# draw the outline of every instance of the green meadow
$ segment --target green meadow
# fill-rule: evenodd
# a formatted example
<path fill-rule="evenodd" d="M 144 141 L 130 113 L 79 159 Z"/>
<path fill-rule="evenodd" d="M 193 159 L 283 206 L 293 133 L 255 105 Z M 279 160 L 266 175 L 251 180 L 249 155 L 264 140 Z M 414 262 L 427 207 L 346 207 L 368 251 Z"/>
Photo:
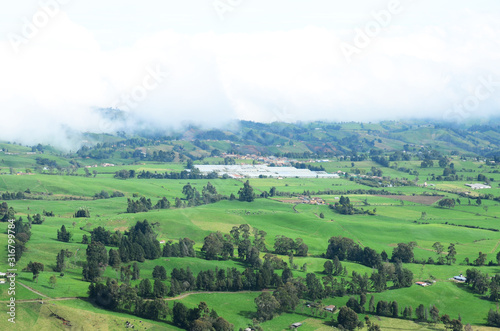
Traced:
<path fill-rule="evenodd" d="M 147 220 L 154 225 L 158 240 L 174 240 L 187 237 L 195 241 L 196 258 L 164 257 L 139 263 L 142 279 L 151 278 L 154 266 L 164 266 L 168 275 L 175 268 L 189 268 L 195 275 L 201 271 L 218 268 L 234 268 L 243 271 L 247 266 L 235 257 L 226 261 L 206 261 L 201 250 L 205 236 L 217 231 L 227 234 L 235 226 L 245 224 L 266 232 L 266 248 L 273 252 L 275 237 L 283 235 L 294 239 L 302 238 L 309 248 L 307 257 L 295 257 L 294 262 L 300 268 L 293 271 L 295 277 L 306 278 L 307 273 L 315 273 L 321 280 L 328 241 L 333 235 L 351 238 L 362 247 L 369 247 L 379 252 L 385 251 L 389 256 L 398 243 L 415 242 L 414 255 L 419 260 L 438 259 L 432 244 L 439 241 L 446 247 L 451 243 L 455 244 L 457 261 L 454 265 L 405 264 L 413 273 L 413 281 L 436 280 L 433 285 L 425 288 L 415 285 L 408 288 L 368 294 L 378 300 L 397 301 L 400 308 L 409 305 L 415 309 L 420 303 L 425 306 L 436 305 L 442 314 L 447 314 L 484 331 L 488 309 L 496 309 L 496 304 L 470 291 L 466 286 L 448 280 L 472 267 L 464 264 L 464 259 L 475 260 L 480 252 L 487 254 L 486 266 L 477 267 L 490 275 L 500 273 L 496 258 L 500 247 L 500 206 L 498 201 L 483 199 L 481 206 L 457 194 L 469 190 L 464 184 L 475 181 L 438 182 L 427 179 L 443 171 L 439 167 L 421 169 L 418 161 L 400 161 L 398 166 L 419 171 L 418 176 L 391 168 L 383 168 L 384 176 L 414 180 L 437 184 L 433 186 L 378 187 L 394 195 L 390 196 L 343 193 L 355 190 L 368 190 L 373 188 L 348 179 L 255 178 L 249 181 L 257 195 L 274 187 L 280 192 L 295 195 L 256 199 L 252 203 L 226 200 L 196 207 L 174 208 L 138 213 L 126 213 L 127 199 L 150 198 L 154 204 L 164 196 L 173 204 L 176 198 L 184 198 L 183 187 L 189 183 L 199 191 L 209 182 L 224 196 L 236 195 L 244 181 L 233 179 L 114 179 L 114 171 L 127 170 L 159 172 L 181 171 L 185 166 L 181 163 L 143 162 L 139 164 L 117 159 L 115 167 L 102 167 L 101 163 L 83 159 L 81 164 L 98 165 L 88 170 L 97 172 L 87 177 L 81 167 L 73 176 L 44 173 L 25 175 L 10 174 L 10 167 L 14 167 L 14 173 L 35 166 L 31 150 L 17 145 L 4 144 L 0 147 L 8 148 L 19 155 L 2 155 L 0 182 L 0 192 L 30 191 L 26 200 L 5 200 L 16 212 L 16 216 L 26 220 L 28 215 L 52 211 L 55 217 L 45 217 L 43 224 L 33 224 L 26 251 L 17 265 L 18 270 L 16 292 L 18 319 L 15 327 L 19 329 L 65 329 L 64 324 L 53 315 L 66 316 L 75 329 L 122 330 L 127 320 L 147 330 L 180 330 L 171 324 L 141 319 L 123 312 L 105 311 L 87 301 L 89 283 L 82 280 L 82 271 L 87 245 L 81 243 L 83 236 L 100 225 L 111 231 L 126 231 L 138 221 Z M 193 293 L 179 300 L 191 308 L 204 301 L 238 329 L 251 325 L 256 315 L 255 299 L 260 292 L 223 293 Z M 336 315 L 318 316 L 302 303 L 294 313 L 283 314 L 261 324 L 263 330 L 285 330 L 294 322 L 304 323 L 300 330 L 329 330 Z M 334 205 L 342 194 L 348 196 L 356 208 L 376 209 L 375 215 L 340 215 L 325 205 L 300 204 L 296 197 L 305 192 L 331 191 L 336 194 L 312 195 Z M 385 329 L 418 330 L 443 330 L 442 326 L 369 316 Z M 328 172 L 342 171 L 351 173 L 355 167 L 366 171 L 380 166 L 371 161 L 352 162 L 331 160 L 322 164 Z M 427 204 L 412 198 L 423 194 L 438 195 L 461 200 L 452 208 L 439 208 L 437 203 Z M 486 170 L 481 162 L 457 160 L 454 161 L 459 175 L 476 176 Z M 68 249 L 72 254 L 63 275 L 54 271 L 57 252 Z M 471 198 L 481 194 L 500 195 L 499 173 L 486 173 L 493 179 L 492 188 L 471 193 Z M 371 275 L 372 269 L 356 263 L 342 262 L 351 278 L 352 272 Z M 45 269 L 34 282 L 31 272 L 23 271 L 30 261 L 43 263 Z M 109 193 L 120 190 L 125 197 L 95 200 L 93 196 L 103 190 Z M 73 235 L 68 243 L 57 241 L 57 232 L 63 224 Z M 322 305 L 344 306 L 349 296 L 323 299 Z M 81 206 L 90 209 L 90 218 L 74 218 L 74 214 Z M 41 295 L 23 287 L 21 283 L 49 298 L 44 304 L 21 301 L 39 299 Z M 10 300 L 7 284 L 0 284 L 0 301 Z M 7 223 L 0 223 L 0 242 L 7 243 Z M 108 266 L 102 277 L 119 278 L 119 272 Z M 227 147 L 228 142 L 210 142 L 213 147 Z M 1 244 L 0 256 L 7 256 L 7 244 Z M 61 165 L 66 165 L 64 158 L 49 155 Z M 8 268 L 5 257 L 0 263 L 0 272 Z M 219 163 L 222 158 L 206 158 L 204 162 Z M 58 280 L 55 286 L 48 284 L 52 275 Z M 2 329 L 10 325 L 2 318 L 0 325 Z M 393 147 L 399 143 L 388 140 L 384 143 Z M 187 142 L 183 148 L 192 149 L 193 145 Z M 397 194 L 405 196 L 406 200 L 398 199 Z M 164 283 L 170 287 L 170 276 Z M 287 263 L 288 256 L 279 256 Z M 130 283 L 134 286 L 140 284 L 137 280 Z M 5 318 L 5 308 L 3 304 L 1 311 Z M 57 298 L 72 298 L 58 302 Z M 174 302 L 167 300 L 171 309 Z M 305 264 L 307 271 L 299 270 Z"/>

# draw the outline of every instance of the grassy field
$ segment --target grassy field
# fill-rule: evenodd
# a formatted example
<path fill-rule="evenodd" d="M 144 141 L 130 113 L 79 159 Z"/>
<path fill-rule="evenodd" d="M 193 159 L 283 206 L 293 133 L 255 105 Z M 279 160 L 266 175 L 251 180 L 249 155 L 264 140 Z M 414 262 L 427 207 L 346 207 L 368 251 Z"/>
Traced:
<path fill-rule="evenodd" d="M 305 278 L 307 273 L 315 273 L 320 279 L 323 275 L 324 254 L 331 236 L 350 237 L 362 247 L 370 247 L 379 252 L 386 251 L 390 256 L 397 243 L 414 241 L 417 245 L 414 249 L 415 259 L 438 259 L 432 245 L 439 240 L 445 247 L 454 242 L 457 252 L 457 263 L 450 266 L 404 264 L 414 275 L 414 281 L 434 279 L 437 283 L 427 288 L 416 286 L 374 294 L 376 300 L 398 301 L 400 307 L 435 304 L 442 313 L 475 325 L 474 330 L 487 330 L 485 326 L 487 311 L 497 305 L 471 292 L 466 287 L 448 280 L 472 267 L 463 264 L 465 257 L 472 261 L 482 252 L 487 254 L 487 260 L 496 264 L 496 255 L 500 250 L 500 229 L 500 206 L 497 201 L 483 199 L 480 207 L 455 193 L 467 191 L 468 178 L 483 173 L 493 180 L 491 189 L 472 192 L 472 197 L 482 194 L 500 195 L 500 174 L 491 172 L 480 162 L 454 159 L 455 167 L 465 180 L 453 182 L 438 182 L 427 179 L 442 174 L 442 169 L 437 167 L 421 169 L 418 161 L 400 161 L 397 166 L 418 170 L 419 185 L 426 181 L 437 186 L 403 186 L 382 188 L 392 194 L 406 194 L 404 199 L 392 196 L 349 194 L 350 201 L 358 208 L 376 209 L 376 215 L 342 215 L 335 213 L 325 205 L 297 204 L 297 198 L 277 197 L 270 199 L 257 199 L 252 203 L 224 200 L 217 203 L 187 208 L 160 210 L 134 214 L 126 214 L 127 198 L 145 196 L 155 202 L 165 195 L 172 203 L 176 197 L 183 198 L 182 189 L 188 182 L 199 191 L 210 181 L 222 195 L 237 194 L 243 183 L 234 179 L 193 180 L 113 179 L 114 171 L 125 170 L 160 172 L 181 170 L 185 167 L 180 163 L 145 162 L 139 165 L 117 161 L 115 167 L 104 167 L 91 160 L 81 160 L 84 165 L 98 164 L 96 176 L 85 177 L 81 168 L 76 172 L 79 176 L 63 176 L 36 173 L 32 175 L 10 175 L 10 166 L 17 172 L 36 165 L 30 149 L 17 145 L 3 144 L 0 148 L 8 148 L 18 155 L 2 155 L 0 166 L 0 192 L 32 191 L 29 197 L 40 199 L 12 200 L 5 201 L 16 210 L 16 217 L 26 217 L 45 210 L 54 212 L 55 217 L 46 217 L 44 224 L 31 226 L 32 235 L 25 252 L 17 267 L 21 271 L 31 261 L 42 262 L 46 268 L 34 283 L 30 272 L 20 271 L 16 280 L 51 298 L 86 297 L 89 284 L 81 279 L 86 246 L 81 243 L 82 237 L 95 227 L 102 226 L 111 231 L 125 231 L 137 222 L 145 219 L 154 224 L 159 240 L 175 240 L 188 237 L 196 242 L 197 258 L 162 258 L 141 263 L 141 278 L 152 278 L 152 270 L 157 265 L 165 266 L 168 275 L 175 268 L 190 268 L 195 275 L 202 270 L 221 268 L 244 270 L 246 266 L 237 259 L 225 261 L 205 261 L 200 251 L 205 237 L 212 232 L 229 233 L 233 226 L 244 224 L 266 232 L 266 246 L 272 252 L 276 236 L 283 235 L 294 239 L 302 238 L 309 248 L 308 257 L 296 257 L 294 261 L 298 266 L 307 265 L 307 272 L 294 269 L 294 276 Z M 162 322 L 141 320 L 131 315 L 102 310 L 83 299 L 62 301 L 48 301 L 44 304 L 19 301 L 17 327 L 21 329 L 65 329 L 61 321 L 51 314 L 68 317 L 74 329 L 94 329 L 113 330 L 122 329 L 127 320 L 146 329 L 178 329 Z M 256 194 L 275 188 L 280 192 L 297 193 L 333 190 L 340 194 L 317 196 L 329 203 L 335 203 L 344 191 L 372 188 L 346 178 L 332 179 L 287 179 L 260 178 L 249 180 Z M 253 301 L 259 293 L 206 293 L 189 295 L 181 301 L 191 307 L 203 300 L 238 329 L 250 326 L 257 310 Z M 284 314 L 262 324 L 263 330 L 283 330 L 296 321 L 304 323 L 300 330 L 330 330 L 332 316 L 318 317 L 301 305 L 294 314 Z M 441 326 L 371 316 L 383 329 L 416 330 L 443 330 Z M 352 172 L 355 167 L 369 172 L 372 167 L 381 167 L 372 161 L 355 162 L 354 168 L 349 161 L 321 163 L 327 170 Z M 454 199 L 460 198 L 461 202 L 451 209 L 439 208 L 436 202 L 423 202 L 413 195 L 441 194 Z M 63 248 L 73 253 L 63 276 L 53 271 L 57 254 Z M 384 176 L 414 180 L 418 177 L 392 168 L 383 168 Z M 41 296 L 17 284 L 16 300 L 37 299 Z M 102 191 L 121 191 L 125 197 L 94 200 L 93 195 Z M 63 224 L 73 235 L 69 243 L 57 242 L 57 231 Z M 372 269 L 355 263 L 343 262 L 350 275 L 353 271 L 371 274 Z M 73 214 L 81 207 L 89 207 L 90 218 L 74 218 Z M 323 299 L 323 304 L 344 305 L 349 297 Z M 500 273 L 499 265 L 478 267 L 491 275 Z M 10 298 L 6 284 L 0 284 L 0 300 L 4 301 Z M 0 225 L 0 242 L 7 243 L 6 224 Z M 103 277 L 119 278 L 118 272 L 108 267 Z M 49 285 L 49 278 L 55 274 L 58 282 L 54 288 Z M 7 256 L 7 245 L 0 245 L 0 255 Z M 219 163 L 222 158 L 206 158 L 204 162 Z M 228 142 L 212 142 L 214 147 L 224 147 Z M 6 260 L 0 262 L 0 271 L 7 269 Z M 389 139 L 382 144 L 392 146 L 398 143 Z M 65 159 L 48 155 L 63 165 Z M 10 325 L 3 319 L 0 323 L 2 329 Z M 183 148 L 192 149 L 193 145 L 187 142 Z M 474 230 L 463 225 L 480 227 Z M 287 263 L 289 257 L 281 256 Z"/>

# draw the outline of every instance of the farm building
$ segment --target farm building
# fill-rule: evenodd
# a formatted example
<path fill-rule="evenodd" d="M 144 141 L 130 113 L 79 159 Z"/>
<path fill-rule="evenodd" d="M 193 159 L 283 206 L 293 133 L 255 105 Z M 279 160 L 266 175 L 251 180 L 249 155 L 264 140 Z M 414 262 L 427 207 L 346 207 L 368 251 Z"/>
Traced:
<path fill-rule="evenodd" d="M 296 323 L 291 324 L 290 328 L 291 326 L 291 328 L 295 328 L 295 329 L 303 325 L 301 324 L 303 323 L 298 322 Z"/>
<path fill-rule="evenodd" d="M 214 172 L 221 176 L 226 175 L 232 178 L 258 178 L 262 176 L 274 178 L 339 178 L 339 174 L 330 174 L 323 171 L 312 171 L 308 169 L 298 169 L 294 167 L 269 167 L 266 165 L 194 165 L 202 174 L 209 174 Z"/>
<path fill-rule="evenodd" d="M 483 184 L 477 183 L 473 184 L 465 184 L 465 186 L 467 186 L 473 189 L 473 190 L 482 189 L 487 189 L 491 188 L 491 186 Z"/>
<path fill-rule="evenodd" d="M 333 312 L 335 310 L 336 306 L 334 305 L 329 305 L 324 308 L 324 309 L 328 311 Z"/>
<path fill-rule="evenodd" d="M 466 282 L 467 279 L 466 278 L 465 276 L 464 278 L 462 274 L 458 275 L 460 276 L 454 276 L 453 279 L 460 282 Z"/>
<path fill-rule="evenodd" d="M 416 286 L 417 285 L 424 287 L 432 285 L 431 284 L 427 282 L 416 282 Z"/>

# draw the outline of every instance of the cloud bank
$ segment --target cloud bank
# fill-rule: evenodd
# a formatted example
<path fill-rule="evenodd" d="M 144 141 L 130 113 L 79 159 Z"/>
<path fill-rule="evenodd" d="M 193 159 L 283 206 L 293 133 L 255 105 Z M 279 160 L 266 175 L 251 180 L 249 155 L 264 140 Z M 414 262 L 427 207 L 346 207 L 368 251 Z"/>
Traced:
<path fill-rule="evenodd" d="M 356 28 L 331 29 L 312 25 L 290 30 L 246 33 L 223 33 L 207 32 L 187 34 L 169 30 L 162 30 L 139 38 L 130 46 L 104 50 L 91 31 L 73 21 L 62 11 L 46 27 L 15 52 L 9 39 L 0 43 L 0 106 L 2 110 L 0 125 L 0 139 L 31 144 L 43 142 L 67 149 L 74 148 L 80 139 L 73 132 L 113 132 L 118 128 L 99 114 L 95 108 L 120 108 L 129 115 L 128 128 L 133 129 L 135 120 L 159 130 L 174 129 L 189 123 L 200 124 L 206 127 L 223 127 L 232 120 L 239 119 L 264 122 L 328 120 L 337 121 L 374 121 L 386 119 L 427 118 L 458 120 L 495 114 L 500 103 L 500 68 L 497 64 L 500 52 L 500 21 L 497 15 L 481 15 L 465 10 L 458 24 L 410 26 L 399 24 L 397 18 L 387 25 L 380 24 L 380 31 L 347 60 L 341 45 L 355 45 L 360 33 L 373 18 L 369 17 Z"/>

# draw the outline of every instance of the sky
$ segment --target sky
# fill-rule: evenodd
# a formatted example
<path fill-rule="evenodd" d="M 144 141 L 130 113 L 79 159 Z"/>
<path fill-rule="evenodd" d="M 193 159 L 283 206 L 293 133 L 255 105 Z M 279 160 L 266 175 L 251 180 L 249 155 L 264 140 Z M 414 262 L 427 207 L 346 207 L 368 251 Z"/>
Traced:
<path fill-rule="evenodd" d="M 1 5 L 0 14 L 0 139 L 31 144 L 41 142 L 72 149 L 79 139 L 73 132 L 113 132 L 120 128 L 102 116 L 98 109 L 113 108 L 125 111 L 128 127 L 139 125 L 164 130 L 177 129 L 189 123 L 208 127 L 225 127 L 229 121 L 240 119 L 264 122 L 283 121 L 290 122 L 320 120 L 339 121 L 368 121 L 428 118 L 458 122 L 496 115 L 500 99 L 500 2 L 491 0 L 473 1 L 379 0 L 340 1 L 334 0 L 118 0 L 25 0 Z"/>

